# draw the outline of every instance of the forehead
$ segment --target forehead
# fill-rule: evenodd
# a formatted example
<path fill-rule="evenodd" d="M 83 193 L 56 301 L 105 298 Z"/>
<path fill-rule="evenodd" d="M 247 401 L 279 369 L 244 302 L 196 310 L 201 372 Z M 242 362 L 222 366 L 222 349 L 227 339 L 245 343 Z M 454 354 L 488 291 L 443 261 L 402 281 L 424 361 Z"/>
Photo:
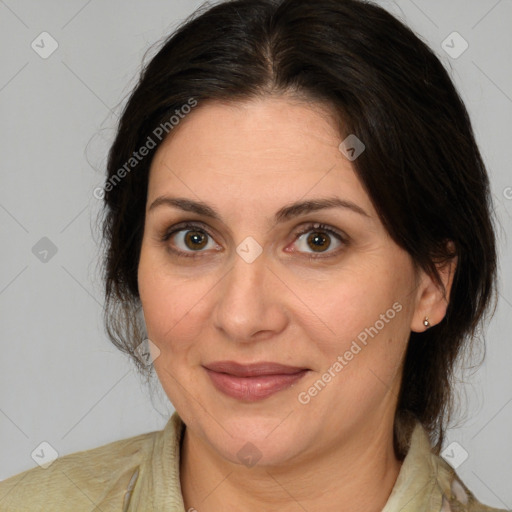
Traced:
<path fill-rule="evenodd" d="M 177 125 L 159 148 L 152 162 L 149 181 L 148 203 L 157 196 L 165 193 L 185 195 L 210 202 L 236 204 L 267 200 L 278 205 L 303 199 L 329 195 L 349 198 L 368 211 L 373 211 L 370 200 L 355 173 L 351 163 L 339 150 L 341 139 L 335 119 L 325 106 L 288 97 L 270 97 L 239 103 L 211 101 L 200 104 Z"/>

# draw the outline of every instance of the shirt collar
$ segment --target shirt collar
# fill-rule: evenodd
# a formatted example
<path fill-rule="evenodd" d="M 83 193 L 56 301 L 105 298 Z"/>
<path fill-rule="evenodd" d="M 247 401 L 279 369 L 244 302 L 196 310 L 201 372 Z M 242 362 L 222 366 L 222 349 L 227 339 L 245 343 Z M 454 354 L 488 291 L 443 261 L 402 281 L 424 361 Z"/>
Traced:
<path fill-rule="evenodd" d="M 453 476 L 453 470 L 438 456 L 432 453 L 429 437 L 421 423 L 417 422 L 411 434 L 408 452 L 404 459 L 395 484 L 382 512 L 440 512 L 443 505 L 443 491 L 449 492 L 449 481 Z M 129 510 L 138 510 L 143 506 L 156 512 L 185 512 L 180 482 L 180 446 L 185 426 L 178 413 L 174 412 L 164 429 L 155 436 L 152 456 L 141 473 L 141 477 L 135 486 Z M 446 484 L 439 485 L 440 472 Z"/>

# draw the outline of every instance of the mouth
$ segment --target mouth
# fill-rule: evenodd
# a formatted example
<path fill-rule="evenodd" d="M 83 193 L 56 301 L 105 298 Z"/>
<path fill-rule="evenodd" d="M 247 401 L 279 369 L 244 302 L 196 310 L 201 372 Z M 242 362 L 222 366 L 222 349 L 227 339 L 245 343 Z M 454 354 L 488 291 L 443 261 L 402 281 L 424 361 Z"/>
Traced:
<path fill-rule="evenodd" d="M 231 361 L 221 361 L 212 363 L 203 366 L 216 389 L 228 396 L 243 401 L 255 401 L 262 400 L 280 391 L 287 389 L 303 378 L 311 369 L 290 366 L 269 362 L 255 363 L 245 365 Z"/>

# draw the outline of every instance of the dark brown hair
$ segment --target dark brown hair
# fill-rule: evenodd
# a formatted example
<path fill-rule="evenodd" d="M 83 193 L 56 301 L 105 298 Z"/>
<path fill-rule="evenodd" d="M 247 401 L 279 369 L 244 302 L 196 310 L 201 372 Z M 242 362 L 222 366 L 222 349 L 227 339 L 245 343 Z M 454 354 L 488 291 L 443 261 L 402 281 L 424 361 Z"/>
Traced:
<path fill-rule="evenodd" d="M 201 8 L 167 39 L 145 68 L 123 111 L 109 156 L 104 198 L 103 236 L 106 247 L 104 269 L 106 300 L 105 318 L 108 335 L 116 346 L 132 356 L 139 369 L 145 370 L 133 351 L 146 336 L 141 322 L 137 270 L 143 232 L 149 167 L 161 140 L 127 172 L 119 172 L 140 148 L 155 140 L 155 128 L 169 125 L 169 119 L 193 98 L 199 105 L 206 100 L 242 101 L 274 94 L 287 93 L 328 105 L 340 124 L 340 141 L 349 134 L 355 134 L 367 147 L 352 164 L 392 239 L 410 254 L 416 265 L 429 273 L 442 286 L 435 264 L 457 255 L 458 262 L 445 319 L 423 333 L 411 333 L 404 364 L 402 383 L 395 420 L 395 449 L 401 458 L 415 417 L 427 428 L 438 454 L 453 405 L 453 367 L 463 348 L 472 344 L 481 321 L 490 311 L 496 283 L 496 250 L 488 178 L 465 107 L 447 73 L 435 54 L 409 29 L 382 8 L 359 0 L 235 0 Z M 452 252 L 446 241 L 453 241 Z"/>

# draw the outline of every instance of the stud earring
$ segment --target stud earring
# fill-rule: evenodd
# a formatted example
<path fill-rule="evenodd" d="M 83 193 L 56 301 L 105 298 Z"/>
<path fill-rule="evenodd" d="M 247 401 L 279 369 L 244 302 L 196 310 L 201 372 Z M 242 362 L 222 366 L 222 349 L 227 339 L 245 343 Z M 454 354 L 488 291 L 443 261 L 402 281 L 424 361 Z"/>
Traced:
<path fill-rule="evenodd" d="M 426 316 L 423 322 L 424 326 L 428 328 L 430 325 L 430 323 L 428 319 L 428 316 Z"/>

